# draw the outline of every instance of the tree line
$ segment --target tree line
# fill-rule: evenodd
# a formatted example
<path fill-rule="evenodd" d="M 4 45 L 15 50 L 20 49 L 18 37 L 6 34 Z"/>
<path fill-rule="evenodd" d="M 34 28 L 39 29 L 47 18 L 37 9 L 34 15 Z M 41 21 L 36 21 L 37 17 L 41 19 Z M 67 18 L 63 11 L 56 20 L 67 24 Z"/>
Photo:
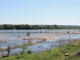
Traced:
<path fill-rule="evenodd" d="M 0 25 L 0 30 L 15 30 L 13 29 L 19 30 L 20 28 L 20 30 L 33 29 L 80 29 L 80 26 L 74 25 L 32 25 L 24 24 L 18 25 L 6 24 L 2 24 L 4 25 Z"/>

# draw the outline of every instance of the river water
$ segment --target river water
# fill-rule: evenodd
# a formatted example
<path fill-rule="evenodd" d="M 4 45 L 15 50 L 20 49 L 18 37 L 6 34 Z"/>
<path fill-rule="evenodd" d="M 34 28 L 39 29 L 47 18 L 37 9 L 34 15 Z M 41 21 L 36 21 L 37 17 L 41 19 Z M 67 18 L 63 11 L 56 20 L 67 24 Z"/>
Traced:
<path fill-rule="evenodd" d="M 30 32 L 30 36 L 36 36 L 40 34 L 46 34 L 44 33 L 40 33 L 41 31 L 44 32 L 48 31 L 49 32 L 55 32 L 55 33 L 51 33 L 49 34 L 55 35 L 56 32 L 57 33 L 60 32 L 58 33 L 70 31 L 71 32 L 79 32 L 79 30 L 73 29 L 63 29 L 55 30 L 57 29 L 53 30 L 0 30 L 0 34 L 3 34 L 5 36 L 0 36 L 0 38 L 6 38 L 9 40 L 5 41 L 0 41 L 1 48 L 7 48 L 7 47 L 10 43 L 12 47 L 13 46 L 16 44 L 17 45 L 21 45 L 25 42 L 28 43 L 28 40 L 23 40 L 19 38 L 16 37 L 21 36 L 26 36 L 27 32 Z M 54 49 L 56 44 L 57 47 L 59 44 L 60 43 L 56 41 L 64 40 L 68 41 L 66 40 L 73 40 L 79 38 L 80 38 L 80 34 L 60 34 L 63 36 L 65 36 L 60 38 L 54 39 L 52 39 L 45 42 L 43 42 L 39 44 L 33 45 L 28 47 L 28 49 L 32 51 L 33 53 L 37 53 L 48 49 Z M 17 49 L 12 49 L 11 52 L 11 54 L 18 53 L 20 53 L 18 52 L 23 50 L 20 48 L 15 48 Z M 36 42 L 41 40 L 34 40 L 36 39 L 30 41 L 35 42 Z M 3 54 L 7 54 L 6 50 L 5 52 L 4 50 Z M 1 51 L 0 54 L 2 54 Z"/>

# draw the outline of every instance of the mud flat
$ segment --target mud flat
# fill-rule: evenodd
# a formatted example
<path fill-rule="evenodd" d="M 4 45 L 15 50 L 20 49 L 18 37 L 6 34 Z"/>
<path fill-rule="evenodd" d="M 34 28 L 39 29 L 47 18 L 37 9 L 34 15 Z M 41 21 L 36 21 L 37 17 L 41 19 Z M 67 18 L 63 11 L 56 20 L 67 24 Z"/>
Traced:
<path fill-rule="evenodd" d="M 7 41 L 9 39 L 5 38 L 0 38 L 0 41 Z"/>
<path fill-rule="evenodd" d="M 0 36 L 9 36 L 6 34 L 0 34 Z"/>
<path fill-rule="evenodd" d="M 33 39 L 44 40 L 48 41 L 47 40 L 59 38 L 64 37 L 61 35 L 52 35 L 46 34 L 48 35 L 44 34 L 41 34 L 43 35 L 31 36 L 18 36 L 18 38 L 20 38 L 24 40 Z"/>

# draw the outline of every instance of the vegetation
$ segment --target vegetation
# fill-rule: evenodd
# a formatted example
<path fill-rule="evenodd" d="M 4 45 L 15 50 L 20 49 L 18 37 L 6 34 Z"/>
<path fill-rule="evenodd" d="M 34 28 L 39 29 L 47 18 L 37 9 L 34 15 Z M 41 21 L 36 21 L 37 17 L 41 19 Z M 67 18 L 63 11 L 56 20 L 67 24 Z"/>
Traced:
<path fill-rule="evenodd" d="M 80 26 L 67 25 L 32 25 L 24 24 L 18 25 L 6 24 L 2 24 L 4 25 L 0 25 L 0 30 L 14 30 L 14 29 L 18 30 L 21 29 L 19 30 L 26 29 L 80 29 Z"/>
<path fill-rule="evenodd" d="M 63 60 L 80 60 L 80 51 L 79 51 L 75 53 L 71 56 Z"/>
<path fill-rule="evenodd" d="M 80 43 L 76 43 L 78 44 L 66 45 L 68 46 L 62 46 L 62 47 L 51 50 L 47 50 L 36 54 L 26 54 L 28 55 L 22 54 L 24 55 L 11 56 L 3 58 L 0 58 L 0 60 L 62 60 L 63 59 L 64 60 L 65 57 L 66 59 L 65 52 L 68 52 L 69 54 L 70 55 L 74 53 L 75 52 L 80 50 Z M 76 59 L 74 59 L 74 57 L 72 58 L 75 60 L 80 60 L 79 59 L 80 57 L 78 54 L 79 57 L 74 56 L 76 57 Z"/>
<path fill-rule="evenodd" d="M 69 33 L 70 33 L 70 31 L 66 32 Z"/>
<path fill-rule="evenodd" d="M 6 56 L 10 56 L 10 54 L 11 48 L 9 43 L 9 46 L 7 48 L 8 55 Z"/>
<path fill-rule="evenodd" d="M 30 32 L 29 32 L 25 35 L 29 36 L 30 34 Z"/>
<path fill-rule="evenodd" d="M 46 39 L 44 38 L 41 39 L 42 41 L 46 41 Z"/>
<path fill-rule="evenodd" d="M 28 45 L 24 42 L 22 46 L 22 54 L 23 54 L 27 53 L 27 49 Z"/>

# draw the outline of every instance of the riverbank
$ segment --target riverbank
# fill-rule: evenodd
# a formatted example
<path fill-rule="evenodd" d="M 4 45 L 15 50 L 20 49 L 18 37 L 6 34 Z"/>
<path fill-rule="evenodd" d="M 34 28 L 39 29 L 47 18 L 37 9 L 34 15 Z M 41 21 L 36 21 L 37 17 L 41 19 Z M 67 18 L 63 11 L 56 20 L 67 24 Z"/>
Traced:
<path fill-rule="evenodd" d="M 68 54 L 69 52 L 69 56 L 73 54 L 75 52 L 80 50 L 80 41 L 79 41 L 77 42 L 76 43 L 65 46 L 60 47 L 55 49 L 49 50 L 44 51 L 37 54 L 27 54 L 19 55 L 21 54 L 17 55 L 15 55 L 5 58 L 7 57 L 3 58 L 0 58 L 0 60 L 18 60 L 16 59 L 21 60 L 27 60 L 25 59 L 30 60 L 62 60 L 68 56 L 65 56 L 66 51 Z"/>

